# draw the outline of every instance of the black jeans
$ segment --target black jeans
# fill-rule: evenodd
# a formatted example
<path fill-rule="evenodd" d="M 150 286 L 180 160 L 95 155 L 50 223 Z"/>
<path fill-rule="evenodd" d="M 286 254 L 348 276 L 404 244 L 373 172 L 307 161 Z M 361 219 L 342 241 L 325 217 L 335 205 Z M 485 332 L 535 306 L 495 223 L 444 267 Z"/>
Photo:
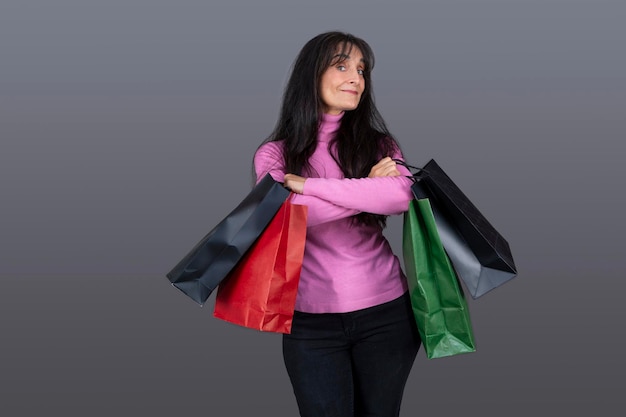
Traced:
<path fill-rule="evenodd" d="M 302 417 L 398 417 L 405 384 L 420 346 L 420 340 L 412 313 L 408 293 L 400 298 L 374 307 L 347 313 L 332 313 L 316 314 L 295 312 L 291 334 L 283 335 L 283 351 L 284 359 Z"/>

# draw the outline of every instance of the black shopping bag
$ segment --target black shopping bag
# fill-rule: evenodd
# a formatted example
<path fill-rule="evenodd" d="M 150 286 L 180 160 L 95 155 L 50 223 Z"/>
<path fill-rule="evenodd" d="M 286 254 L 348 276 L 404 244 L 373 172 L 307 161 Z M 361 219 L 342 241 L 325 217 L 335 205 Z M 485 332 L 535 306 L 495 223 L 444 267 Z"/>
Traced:
<path fill-rule="evenodd" d="M 508 243 L 435 161 L 433 158 L 413 176 L 417 181 L 411 187 L 416 198 L 428 198 L 431 204 L 442 243 L 458 275 L 474 300 L 515 277 L 517 273 L 512 254 Z"/>
<path fill-rule="evenodd" d="M 290 192 L 282 184 L 275 181 L 268 173 L 250 192 L 238 206 L 194 246 L 188 254 L 168 273 L 167 277 L 173 285 L 201 305 L 205 302 L 211 293 L 235 266 L 264 230 L 286 200 Z"/>

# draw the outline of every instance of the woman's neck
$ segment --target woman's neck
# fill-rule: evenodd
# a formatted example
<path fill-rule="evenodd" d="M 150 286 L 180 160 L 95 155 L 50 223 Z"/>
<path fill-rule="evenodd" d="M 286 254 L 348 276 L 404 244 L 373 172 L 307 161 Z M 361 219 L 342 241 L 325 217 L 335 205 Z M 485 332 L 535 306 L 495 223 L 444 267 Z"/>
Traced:
<path fill-rule="evenodd" d="M 320 140 L 327 141 L 331 139 L 333 135 L 339 128 L 344 112 L 342 112 L 336 115 L 323 113 L 321 119 L 319 131 L 320 135 Z"/>

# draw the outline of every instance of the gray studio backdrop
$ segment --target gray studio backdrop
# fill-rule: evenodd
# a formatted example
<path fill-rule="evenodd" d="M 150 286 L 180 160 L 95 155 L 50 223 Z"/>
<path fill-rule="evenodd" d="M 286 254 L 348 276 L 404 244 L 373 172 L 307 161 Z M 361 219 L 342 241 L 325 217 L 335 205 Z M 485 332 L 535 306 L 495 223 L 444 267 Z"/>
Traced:
<path fill-rule="evenodd" d="M 546 415 L 547 408 L 598 415 L 626 404 L 618 382 L 624 374 L 624 319 L 623 194 L 626 100 L 626 2 L 602 0 L 464 0 L 414 1 L 162 0 L 2 0 L 0 10 L 0 414 L 8 416 L 32 416 L 53 413 L 68 416 L 249 416 L 296 416 L 297 411 L 280 353 L 280 336 L 238 328 L 212 318 L 213 295 L 202 309 L 169 284 L 164 274 L 249 191 L 252 180 L 251 161 L 255 149 L 273 128 L 289 67 L 302 45 L 315 34 L 334 29 L 349 31 L 370 41 L 378 59 L 373 75 L 377 103 L 410 162 L 419 166 L 434 157 L 508 240 L 519 269 L 519 277 L 470 304 L 478 352 L 430 361 L 420 352 L 408 382 L 402 415 L 456 415 L 509 416 Z M 386 234 L 399 252 L 401 218 L 393 218 Z"/>

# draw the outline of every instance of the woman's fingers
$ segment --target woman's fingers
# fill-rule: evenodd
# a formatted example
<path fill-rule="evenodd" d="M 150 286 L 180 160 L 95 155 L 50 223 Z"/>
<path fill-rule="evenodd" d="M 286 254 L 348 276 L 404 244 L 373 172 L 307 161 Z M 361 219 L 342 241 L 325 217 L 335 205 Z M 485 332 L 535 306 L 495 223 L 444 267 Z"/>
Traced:
<path fill-rule="evenodd" d="M 396 163 L 391 157 L 386 157 L 382 159 L 376 164 L 372 167 L 368 176 L 370 178 L 376 177 L 393 176 L 397 176 L 402 175 L 397 168 Z"/>
<path fill-rule="evenodd" d="M 306 180 L 306 178 L 292 174 L 285 174 L 284 179 L 284 186 L 293 192 L 299 194 L 303 193 L 304 184 Z"/>

